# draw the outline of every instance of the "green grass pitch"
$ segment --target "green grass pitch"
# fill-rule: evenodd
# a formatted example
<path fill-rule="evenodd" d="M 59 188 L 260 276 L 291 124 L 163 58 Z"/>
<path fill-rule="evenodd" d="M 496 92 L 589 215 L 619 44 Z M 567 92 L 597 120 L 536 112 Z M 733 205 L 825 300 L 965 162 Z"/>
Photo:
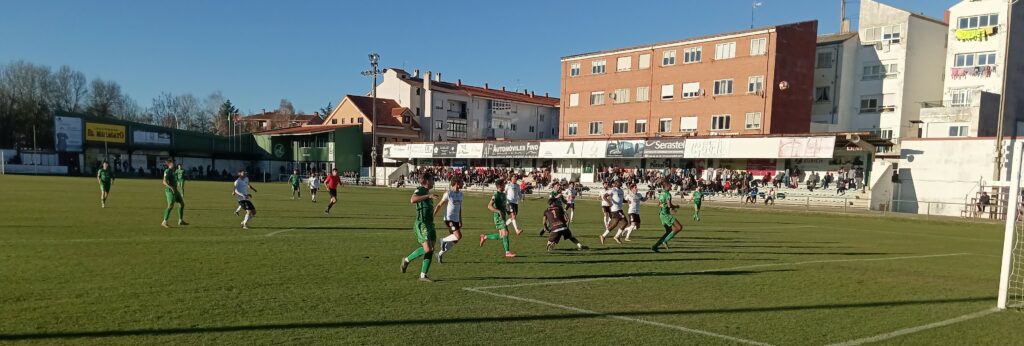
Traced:
<path fill-rule="evenodd" d="M 479 233 L 492 230 L 484 195 L 469 195 L 464 204 L 466 239 L 429 272 L 435 283 L 417 282 L 418 260 L 406 275 L 398 272 L 400 259 L 417 246 L 411 227 L 414 209 L 408 202 L 411 191 L 343 187 L 340 204 L 330 216 L 322 214 L 326 192 L 315 205 L 306 199 L 290 200 L 287 185 L 254 183 L 259 214 L 248 231 L 240 229 L 230 182 L 188 182 L 185 193 L 188 227 L 159 228 L 164 202 L 159 180 L 116 180 L 107 208 L 100 209 L 96 179 L 0 175 L 0 344 L 157 344 L 180 345 L 205 344 L 658 344 L 711 345 L 726 344 L 823 345 L 835 343 L 1005 345 L 1024 344 L 1024 313 L 991 311 L 996 299 L 1002 234 L 1000 225 L 880 217 L 716 208 L 707 208 L 700 223 L 691 222 L 687 204 L 678 214 L 685 230 L 667 253 L 652 253 L 648 248 L 662 232 L 653 202 L 643 208 L 644 225 L 631 244 L 599 245 L 601 214 L 596 202 L 580 202 L 574 232 L 592 250 L 578 253 L 564 243 L 553 253 L 545 252 L 543 239 L 536 237 L 543 203 L 531 195 L 522 206 L 524 235 L 511 239 L 519 258 L 505 259 L 498 241 L 478 247 Z M 446 234 L 438 219 L 439 236 Z"/>

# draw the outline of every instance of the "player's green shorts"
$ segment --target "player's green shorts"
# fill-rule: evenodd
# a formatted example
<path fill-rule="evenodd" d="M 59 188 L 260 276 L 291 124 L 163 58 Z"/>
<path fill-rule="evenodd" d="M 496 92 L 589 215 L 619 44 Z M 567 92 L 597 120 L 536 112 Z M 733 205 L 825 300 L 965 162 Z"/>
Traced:
<path fill-rule="evenodd" d="M 168 204 L 175 203 L 183 204 L 183 198 L 180 193 L 175 192 L 169 189 L 165 189 L 165 194 L 166 200 Z"/>
<path fill-rule="evenodd" d="M 104 192 L 109 192 L 111 188 L 111 182 L 102 182 L 100 183 L 101 191 Z"/>
<path fill-rule="evenodd" d="M 695 208 L 699 210 L 700 208 L 701 210 L 701 203 L 697 202 L 698 203 L 694 203 Z"/>
<path fill-rule="evenodd" d="M 673 226 L 676 221 L 676 217 L 670 214 L 659 214 L 659 216 L 660 220 L 663 225 L 664 226 L 669 227 Z"/>
<path fill-rule="evenodd" d="M 494 213 L 493 216 L 493 220 L 497 230 L 501 230 L 505 229 L 506 225 L 506 219 L 502 214 L 498 213 Z"/>
<path fill-rule="evenodd" d="M 429 242 L 433 243 L 436 239 L 436 233 L 435 228 L 433 223 L 426 223 L 419 221 L 414 222 L 413 230 L 416 236 L 419 243 Z"/>

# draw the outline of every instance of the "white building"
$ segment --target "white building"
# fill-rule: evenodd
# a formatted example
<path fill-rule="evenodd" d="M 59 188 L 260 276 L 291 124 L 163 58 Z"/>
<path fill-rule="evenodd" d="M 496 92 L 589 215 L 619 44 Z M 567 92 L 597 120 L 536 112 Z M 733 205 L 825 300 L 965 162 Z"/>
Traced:
<path fill-rule="evenodd" d="M 819 36 L 817 42 L 814 84 L 814 96 L 813 100 L 811 132 L 843 132 L 853 129 L 852 123 L 859 104 L 854 104 L 854 97 L 839 97 L 843 95 L 852 95 L 856 87 L 858 68 L 857 57 L 860 46 L 858 33 L 841 33 Z"/>
<path fill-rule="evenodd" d="M 978 137 L 995 136 L 997 132 L 1000 97 L 1003 93 L 1003 79 L 1007 72 L 1019 74 L 1022 64 L 1020 56 L 1022 47 L 1020 40 L 1012 43 L 1009 57 L 1009 68 L 1003 63 L 1007 56 L 1006 44 L 1008 37 L 1008 0 L 965 0 L 951 7 L 948 12 L 950 24 L 947 41 L 948 49 L 945 55 L 944 92 L 941 98 L 925 103 L 921 113 L 923 137 L 930 138 L 955 137 Z M 1020 93 L 1009 92 L 1007 96 L 1007 119 L 1004 125 L 1004 134 L 1013 135 L 1015 127 L 1014 123 L 1021 111 Z M 1016 3 L 1013 19 L 1018 23 L 1024 20 L 1024 3 Z M 1024 81 L 1019 78 L 1010 78 L 1010 90 L 1024 90 Z"/>
<path fill-rule="evenodd" d="M 922 102 L 941 99 L 944 61 L 935 57 L 944 56 L 948 26 L 945 22 L 870 0 L 862 0 L 860 6 L 859 32 L 861 45 L 858 54 L 857 86 L 853 89 L 857 110 L 851 117 L 852 130 L 868 130 L 877 132 L 884 138 L 902 139 L 918 137 L 918 121 Z"/>
<path fill-rule="evenodd" d="M 821 132 L 871 131 L 898 143 L 899 139 L 918 137 L 918 120 L 923 102 L 941 99 L 943 60 L 934 57 L 944 56 L 948 26 L 945 22 L 871 0 L 862 0 L 860 5 L 858 37 L 850 37 L 844 34 L 826 35 L 819 38 L 812 123 L 812 131 Z"/>
<path fill-rule="evenodd" d="M 429 71 L 421 78 L 417 69 L 412 75 L 401 69 L 390 68 L 385 70 L 383 79 L 377 88 L 378 97 L 392 99 L 413 111 L 422 125 L 423 140 L 433 141 L 499 139 L 516 139 L 521 140 L 558 138 L 559 99 L 526 91 L 518 92 L 507 91 L 503 88 L 493 90 L 486 84 L 482 87 L 466 85 L 459 80 L 454 83 L 443 81 L 440 73 L 433 74 L 433 79 Z"/>

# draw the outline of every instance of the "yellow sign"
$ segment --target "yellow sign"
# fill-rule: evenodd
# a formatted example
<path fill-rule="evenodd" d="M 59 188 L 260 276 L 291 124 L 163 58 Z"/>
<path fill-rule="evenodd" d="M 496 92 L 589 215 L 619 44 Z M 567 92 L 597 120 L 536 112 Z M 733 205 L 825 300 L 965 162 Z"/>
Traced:
<path fill-rule="evenodd" d="M 126 143 L 126 131 L 125 126 L 120 125 L 104 124 L 87 122 L 85 138 L 88 141 L 94 141 L 114 143 Z"/>

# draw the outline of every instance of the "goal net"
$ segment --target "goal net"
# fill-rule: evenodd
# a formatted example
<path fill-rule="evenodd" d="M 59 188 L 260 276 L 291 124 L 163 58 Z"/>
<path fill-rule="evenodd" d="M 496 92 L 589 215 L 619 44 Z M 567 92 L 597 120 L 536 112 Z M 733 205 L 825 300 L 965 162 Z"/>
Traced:
<path fill-rule="evenodd" d="M 998 301 L 998 308 L 1005 309 L 1024 310 L 1024 219 L 1021 215 L 1024 211 L 1022 204 L 1021 183 L 1024 148 L 1024 143 L 1016 143 L 1012 146 L 1010 165 L 1010 174 L 1007 185 L 1008 189 L 1006 219 Z"/>

